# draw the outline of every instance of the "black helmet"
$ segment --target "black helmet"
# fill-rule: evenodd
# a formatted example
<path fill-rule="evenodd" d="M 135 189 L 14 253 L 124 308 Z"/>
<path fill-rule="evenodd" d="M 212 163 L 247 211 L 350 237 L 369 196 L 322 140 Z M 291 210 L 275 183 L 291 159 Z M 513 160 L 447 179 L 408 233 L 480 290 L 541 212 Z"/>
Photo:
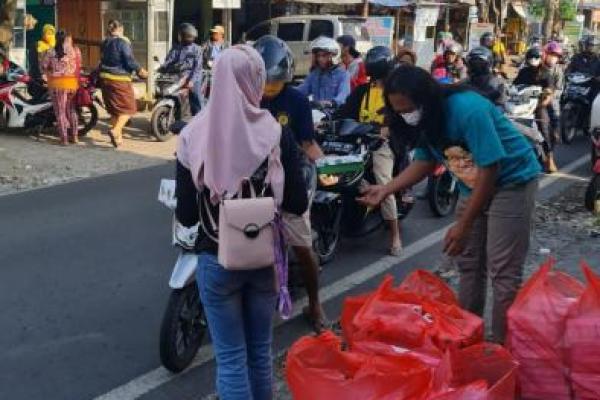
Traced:
<path fill-rule="evenodd" d="M 365 64 L 367 75 L 371 77 L 374 80 L 385 79 L 393 67 L 393 56 L 391 51 L 388 47 L 382 46 L 375 46 L 366 53 Z"/>
<path fill-rule="evenodd" d="M 540 47 L 535 46 L 528 49 L 525 55 L 526 60 L 533 59 L 541 59 L 542 57 L 542 49 L 538 48 Z"/>
<path fill-rule="evenodd" d="M 292 80 L 294 72 L 294 60 L 292 52 L 284 41 L 272 35 L 261 36 L 254 44 L 254 47 L 260 54 L 264 61 L 267 75 L 267 82 L 271 82 L 282 81 L 286 82 Z"/>
<path fill-rule="evenodd" d="M 599 38 L 594 35 L 590 35 L 585 38 L 585 40 L 583 44 L 583 49 L 590 52 L 597 53 L 600 47 L 600 38 Z"/>
<path fill-rule="evenodd" d="M 196 28 L 190 23 L 183 23 L 179 25 L 179 27 L 178 32 L 182 40 L 187 40 L 192 41 L 196 40 L 198 36 L 198 32 Z"/>
<path fill-rule="evenodd" d="M 494 33 L 490 32 L 485 32 L 480 38 L 480 45 L 484 47 L 491 48 L 493 45 L 496 38 L 495 37 Z"/>
<path fill-rule="evenodd" d="M 486 47 L 481 46 L 475 48 L 468 53 L 467 58 L 467 65 L 469 74 L 474 75 L 486 75 L 491 73 L 491 69 L 494 63 L 494 57 L 492 52 Z"/>

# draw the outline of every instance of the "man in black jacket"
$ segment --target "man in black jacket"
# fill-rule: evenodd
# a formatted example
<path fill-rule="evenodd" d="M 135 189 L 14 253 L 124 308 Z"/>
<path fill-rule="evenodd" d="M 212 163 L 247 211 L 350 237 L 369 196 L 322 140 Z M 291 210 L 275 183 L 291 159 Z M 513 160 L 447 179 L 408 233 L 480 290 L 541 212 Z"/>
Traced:
<path fill-rule="evenodd" d="M 494 55 L 487 47 L 476 47 L 467 55 L 468 78 L 466 82 L 489 100 L 499 107 L 504 108 L 507 98 L 507 91 L 505 83 L 500 77 L 494 75 L 492 71 L 494 63 Z"/>

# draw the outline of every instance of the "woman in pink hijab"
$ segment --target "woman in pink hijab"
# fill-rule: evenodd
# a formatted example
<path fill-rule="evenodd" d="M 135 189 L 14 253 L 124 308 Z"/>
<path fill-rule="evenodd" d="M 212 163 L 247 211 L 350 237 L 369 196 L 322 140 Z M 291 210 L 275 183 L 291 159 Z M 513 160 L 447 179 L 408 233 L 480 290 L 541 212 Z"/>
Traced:
<path fill-rule="evenodd" d="M 196 249 L 198 253 L 197 283 L 209 327 L 217 362 L 217 391 L 221 400 L 272 400 L 272 362 L 271 351 L 273 314 L 276 309 L 277 296 L 273 265 L 262 269 L 241 271 L 225 270 L 218 262 L 218 232 L 210 221 L 218 221 L 218 201 L 239 191 L 242 180 L 249 177 L 257 190 L 263 186 L 268 167 L 270 186 L 273 195 L 282 209 L 301 216 L 308 207 L 307 190 L 300 166 L 300 156 L 292 134 L 281 127 L 269 112 L 260 108 L 266 74 L 263 59 L 251 46 L 240 45 L 224 50 L 214 66 L 211 96 L 206 106 L 182 131 L 177 152 L 176 196 L 177 200 L 176 217 L 181 224 L 190 228 L 200 221 L 200 226 Z"/>

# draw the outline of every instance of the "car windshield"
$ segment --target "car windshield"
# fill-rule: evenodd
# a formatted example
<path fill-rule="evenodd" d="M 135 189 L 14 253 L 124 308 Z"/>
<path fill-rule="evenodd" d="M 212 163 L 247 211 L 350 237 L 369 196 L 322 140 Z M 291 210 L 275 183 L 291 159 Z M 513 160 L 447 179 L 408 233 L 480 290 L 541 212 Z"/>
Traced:
<path fill-rule="evenodd" d="M 354 37 L 358 41 L 370 41 L 370 37 L 368 31 L 364 25 L 364 21 L 360 20 L 342 20 L 342 30 L 344 35 L 350 35 Z"/>

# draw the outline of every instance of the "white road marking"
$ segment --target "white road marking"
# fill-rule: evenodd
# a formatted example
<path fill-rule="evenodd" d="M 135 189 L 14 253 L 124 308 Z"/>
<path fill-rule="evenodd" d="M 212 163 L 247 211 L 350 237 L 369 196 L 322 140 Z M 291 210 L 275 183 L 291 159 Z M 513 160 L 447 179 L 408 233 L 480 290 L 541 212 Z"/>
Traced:
<path fill-rule="evenodd" d="M 374 262 L 365 266 L 351 274 L 320 289 L 321 302 L 326 302 L 355 287 L 390 269 L 401 262 L 414 256 L 441 241 L 451 224 L 448 224 L 440 229 L 416 241 L 405 248 L 400 257 L 385 256 Z M 130 381 L 94 399 L 95 400 L 134 400 L 172 380 L 189 372 L 195 368 L 213 360 L 214 356 L 211 345 L 206 345 L 201 348 L 191 366 L 183 372 L 178 374 L 173 374 L 162 367 L 157 368 Z M 560 173 L 544 177 L 540 183 L 540 190 L 564 178 L 566 174 L 570 174 L 589 162 L 589 155 L 585 155 L 572 162 L 560 170 Z M 294 311 L 290 320 L 299 316 L 302 312 L 302 308 L 308 303 L 304 297 L 301 301 L 294 303 Z M 287 322 L 279 319 L 275 325 L 277 327 Z"/>

